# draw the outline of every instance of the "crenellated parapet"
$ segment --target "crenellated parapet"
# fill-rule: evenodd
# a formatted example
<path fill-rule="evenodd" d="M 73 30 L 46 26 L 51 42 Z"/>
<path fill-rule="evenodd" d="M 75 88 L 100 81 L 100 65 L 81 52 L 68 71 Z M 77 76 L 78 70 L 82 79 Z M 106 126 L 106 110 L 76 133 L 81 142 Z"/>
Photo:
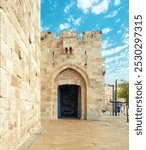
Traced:
<path fill-rule="evenodd" d="M 41 39 L 42 41 L 46 39 L 49 40 L 49 39 L 52 40 L 50 39 L 56 40 L 60 40 L 72 39 L 76 40 L 81 43 L 85 41 L 89 41 L 87 40 L 92 41 L 90 40 L 95 41 L 102 39 L 101 38 L 102 32 L 100 31 L 92 31 L 88 32 L 90 31 L 84 32 L 82 34 L 82 38 L 80 39 L 78 35 L 78 32 L 73 32 L 69 30 L 65 31 L 67 32 L 60 32 L 59 37 L 58 39 L 56 37 L 55 33 L 53 32 L 42 32 L 41 35 Z"/>
<path fill-rule="evenodd" d="M 70 54 L 74 54 L 77 48 L 78 49 L 80 48 L 85 54 L 87 50 L 88 52 L 90 48 L 90 53 L 92 53 L 92 49 L 94 48 L 93 52 L 94 51 L 98 51 L 101 55 L 101 47 L 102 35 L 101 31 L 97 31 L 85 32 L 82 33 L 82 38 L 79 38 L 78 33 L 76 32 L 72 32 L 69 30 L 65 31 L 67 32 L 62 32 L 60 33 L 58 38 L 57 39 L 55 33 L 51 32 L 45 32 L 41 33 L 41 42 L 44 47 L 46 45 L 53 48 L 57 47 L 60 48 L 61 54 L 66 55 Z"/>

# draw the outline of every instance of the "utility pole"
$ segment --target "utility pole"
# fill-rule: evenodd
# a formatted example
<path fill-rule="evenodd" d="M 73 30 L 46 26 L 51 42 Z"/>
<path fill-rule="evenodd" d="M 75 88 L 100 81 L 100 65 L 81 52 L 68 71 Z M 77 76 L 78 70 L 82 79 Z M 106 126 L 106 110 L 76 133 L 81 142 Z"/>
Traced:
<path fill-rule="evenodd" d="M 117 80 L 116 78 L 115 85 L 115 116 L 117 116 Z"/>
<path fill-rule="evenodd" d="M 114 85 L 112 85 L 112 114 L 114 117 L 114 110 L 115 112 L 114 105 Z"/>
<path fill-rule="evenodd" d="M 115 93 L 114 95 L 114 85 L 112 85 L 108 84 L 108 86 L 112 87 L 112 101 L 110 101 L 112 104 L 112 114 L 114 117 L 115 109 L 115 105 L 114 101 L 115 103 L 114 97 Z"/>

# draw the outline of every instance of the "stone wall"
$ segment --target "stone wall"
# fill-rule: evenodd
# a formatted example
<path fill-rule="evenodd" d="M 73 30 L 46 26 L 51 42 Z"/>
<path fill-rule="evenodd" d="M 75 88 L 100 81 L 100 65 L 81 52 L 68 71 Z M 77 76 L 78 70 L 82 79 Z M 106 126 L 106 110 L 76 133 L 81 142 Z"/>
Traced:
<path fill-rule="evenodd" d="M 40 127 L 40 64 L 39 60 L 40 54 L 40 1 L 24 0 L 2 0 L 0 3 L 0 26 L 1 30 L 0 53 L 0 122 L 0 150 L 11 150 L 16 149 L 22 143 L 35 131 Z"/>
<path fill-rule="evenodd" d="M 104 65 L 101 53 L 101 43 L 102 45 L 101 36 L 101 31 L 93 32 L 84 32 L 81 40 L 78 39 L 78 32 L 72 32 L 68 31 L 60 33 L 59 39 L 56 39 L 55 34 L 50 32 L 46 33 L 42 33 L 41 40 L 41 97 L 41 101 L 42 105 L 41 108 L 42 118 L 57 119 L 58 108 L 57 87 L 64 84 L 73 84 L 80 85 L 82 91 L 81 110 L 82 108 L 81 115 L 81 119 L 97 120 L 101 119 L 102 106 L 104 101 Z M 70 69 L 70 72 L 68 71 L 68 79 L 64 74 L 58 83 L 57 76 L 63 71 L 68 69 Z M 79 76 L 77 81 L 73 73 L 73 72 Z"/>
<path fill-rule="evenodd" d="M 113 101 L 113 98 L 112 95 L 113 97 L 112 92 L 113 88 L 112 90 L 113 87 L 111 85 L 105 84 L 105 99 L 104 106 L 106 110 L 112 112 L 112 103 L 109 101 Z"/>

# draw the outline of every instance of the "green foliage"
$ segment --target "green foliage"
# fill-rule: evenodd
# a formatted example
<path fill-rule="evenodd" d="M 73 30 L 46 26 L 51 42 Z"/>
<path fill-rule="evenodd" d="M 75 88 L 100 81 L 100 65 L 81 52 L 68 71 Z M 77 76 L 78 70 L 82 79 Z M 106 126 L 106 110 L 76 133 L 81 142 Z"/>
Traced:
<path fill-rule="evenodd" d="M 123 83 L 119 83 L 118 86 L 118 90 L 117 94 L 118 98 L 122 98 L 125 99 L 125 100 L 128 104 L 129 100 L 129 83 L 127 82 L 121 82 Z"/>
<path fill-rule="evenodd" d="M 123 82 L 118 84 L 118 89 L 117 96 L 118 98 L 122 98 L 125 99 L 126 103 L 126 110 L 127 122 L 129 122 L 129 116 L 128 112 L 129 106 L 129 83 L 125 81 L 123 81 Z"/>

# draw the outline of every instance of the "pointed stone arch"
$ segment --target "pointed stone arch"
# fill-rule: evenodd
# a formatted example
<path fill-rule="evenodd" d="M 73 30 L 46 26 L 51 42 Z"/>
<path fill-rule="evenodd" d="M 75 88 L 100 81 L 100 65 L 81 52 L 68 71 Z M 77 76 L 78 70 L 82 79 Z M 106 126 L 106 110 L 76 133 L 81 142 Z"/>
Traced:
<path fill-rule="evenodd" d="M 61 85 L 77 85 L 81 87 L 81 98 L 79 103 L 81 104 L 80 117 L 80 119 L 87 119 L 87 106 L 88 94 L 89 80 L 87 74 L 79 67 L 75 65 L 71 64 L 67 64 L 56 68 L 52 73 L 51 78 L 51 97 L 51 119 L 57 119 L 58 117 L 58 87 Z"/>
<path fill-rule="evenodd" d="M 56 68 L 52 71 L 51 77 L 52 81 L 51 80 L 52 84 L 50 85 L 53 85 L 53 83 L 57 75 L 62 71 L 68 68 L 75 70 L 80 74 L 81 74 L 81 75 L 85 81 L 86 85 L 89 86 L 90 82 L 89 84 L 89 79 L 87 73 L 82 69 L 78 66 L 73 64 L 65 64 L 67 65 L 62 65 Z"/>

